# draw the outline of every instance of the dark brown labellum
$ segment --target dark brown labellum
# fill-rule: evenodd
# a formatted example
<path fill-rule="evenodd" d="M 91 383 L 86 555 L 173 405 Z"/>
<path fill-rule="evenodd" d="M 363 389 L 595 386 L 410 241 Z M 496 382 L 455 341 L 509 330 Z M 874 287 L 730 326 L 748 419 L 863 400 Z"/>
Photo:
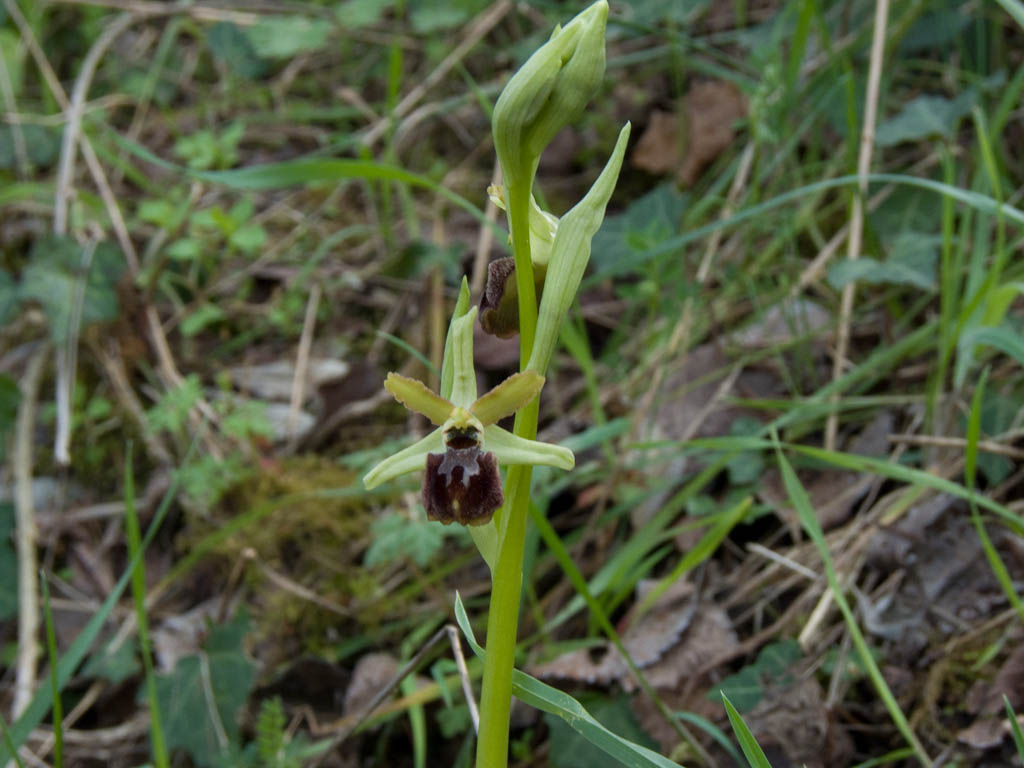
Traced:
<path fill-rule="evenodd" d="M 455 522 L 465 525 L 482 525 L 490 521 L 494 513 L 505 501 L 494 453 L 482 452 L 474 436 L 460 434 L 446 436 L 447 447 L 444 454 L 428 453 L 422 495 L 428 519 L 447 524 Z"/>
<path fill-rule="evenodd" d="M 515 263 L 514 258 L 508 257 L 493 261 L 488 266 L 487 280 L 480 304 L 480 323 L 484 331 L 500 338 L 510 338 L 519 332 L 518 303 L 518 292 L 515 277 Z M 535 264 L 533 268 L 536 295 L 539 303 L 546 273 L 546 266 Z"/>

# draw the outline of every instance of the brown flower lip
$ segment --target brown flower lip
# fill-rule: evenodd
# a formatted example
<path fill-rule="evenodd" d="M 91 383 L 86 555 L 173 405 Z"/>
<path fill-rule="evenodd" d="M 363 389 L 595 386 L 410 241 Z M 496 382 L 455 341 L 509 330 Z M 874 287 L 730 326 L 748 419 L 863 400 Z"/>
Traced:
<path fill-rule="evenodd" d="M 518 293 L 515 277 L 515 258 L 507 257 L 493 261 L 488 265 L 487 278 L 483 294 L 480 301 L 480 324 L 484 331 L 500 338 L 510 338 L 519 332 Z M 533 264 L 535 289 L 538 302 L 542 294 L 547 265 Z"/>
<path fill-rule="evenodd" d="M 428 453 L 426 461 L 426 469 L 422 491 L 423 503 L 429 520 L 436 520 L 446 525 L 455 522 L 465 525 L 483 525 L 490 521 L 495 511 L 503 505 L 504 499 L 496 458 L 493 453 L 481 451 L 479 433 L 474 428 L 464 430 L 454 429 L 445 435 L 446 453 Z"/>

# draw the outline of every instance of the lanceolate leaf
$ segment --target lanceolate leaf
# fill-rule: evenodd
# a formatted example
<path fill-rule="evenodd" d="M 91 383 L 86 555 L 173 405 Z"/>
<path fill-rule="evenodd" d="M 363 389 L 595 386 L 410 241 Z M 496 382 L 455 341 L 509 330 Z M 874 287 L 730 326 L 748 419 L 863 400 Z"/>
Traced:
<path fill-rule="evenodd" d="M 598 721 L 574 698 L 518 670 L 514 670 L 512 684 L 513 694 L 522 701 L 545 712 L 556 715 L 596 746 L 627 768 L 681 768 L 678 764 L 647 748 L 633 743 L 610 731 Z M 482 659 L 485 651 L 477 642 L 460 597 L 456 594 L 455 609 L 457 621 L 474 653 Z"/>

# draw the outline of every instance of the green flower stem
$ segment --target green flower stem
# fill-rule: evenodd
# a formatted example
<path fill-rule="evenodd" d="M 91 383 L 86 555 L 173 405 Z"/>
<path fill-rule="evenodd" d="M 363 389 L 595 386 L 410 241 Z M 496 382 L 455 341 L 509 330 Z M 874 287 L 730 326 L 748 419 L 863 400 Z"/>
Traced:
<path fill-rule="evenodd" d="M 508 216 L 511 230 L 519 311 L 519 327 L 521 351 L 521 370 L 525 370 L 525 366 L 533 350 L 537 321 L 537 300 L 533 275 L 529 236 L 529 220 L 530 198 L 533 174 L 526 174 L 529 183 L 509 185 L 507 189 L 508 201 Z"/>
<path fill-rule="evenodd" d="M 506 481 L 506 505 L 495 515 L 499 533 L 499 553 L 492 575 L 492 592 L 489 606 L 485 661 L 481 695 L 479 739 L 477 747 L 476 768 L 506 768 L 508 761 L 508 752 L 512 682 L 522 587 L 522 571 L 532 475 L 531 465 L 518 465 L 510 467 Z M 537 298 L 535 294 L 529 239 L 529 212 L 531 185 L 508 186 L 508 213 L 514 253 L 518 294 L 522 369 L 530 358 L 534 343 L 537 321 Z M 536 439 L 540 398 L 536 399 L 517 412 L 513 429 L 515 435 L 529 439 Z M 528 173 L 525 178 L 532 180 L 534 174 Z"/>
<path fill-rule="evenodd" d="M 528 465 L 510 467 L 508 476 L 509 492 L 506 508 L 507 530 L 492 577 L 492 587 L 486 639 L 486 653 L 483 678 L 476 768 L 503 768 L 507 765 L 512 684 L 522 585 L 522 569 L 532 467 Z"/>

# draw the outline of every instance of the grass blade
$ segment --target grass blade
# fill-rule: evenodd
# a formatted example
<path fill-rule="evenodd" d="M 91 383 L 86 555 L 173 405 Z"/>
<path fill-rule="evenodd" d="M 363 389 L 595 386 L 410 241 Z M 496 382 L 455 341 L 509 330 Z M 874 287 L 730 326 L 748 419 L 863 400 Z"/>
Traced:
<path fill-rule="evenodd" d="M 153 755 L 157 768 L 169 768 L 170 763 L 162 726 L 162 722 L 157 698 L 156 683 L 150 646 L 146 600 L 145 571 L 142 556 L 135 557 L 140 554 L 141 542 L 140 528 L 135 506 L 133 465 L 132 464 L 132 447 L 129 442 L 126 453 L 125 486 L 124 490 L 125 506 L 125 527 L 130 559 L 135 563 L 131 573 L 131 584 L 137 622 L 139 643 L 144 668 L 147 699 L 150 712 L 150 727 Z"/>
<path fill-rule="evenodd" d="M 1003 698 L 1011 730 L 1018 754 L 1022 761 L 1024 761 L 1024 733 L 1013 708 L 1007 696 L 1004 693 Z"/>
<path fill-rule="evenodd" d="M 738 712 L 723 692 L 722 697 L 733 730 L 736 735 L 748 763 L 753 768 L 772 768 L 763 751 Z"/>
<path fill-rule="evenodd" d="M 53 748 L 55 768 L 63 768 L 63 707 L 57 673 L 58 665 L 58 654 L 48 586 L 45 576 L 41 573 L 40 578 L 44 608 L 46 636 L 50 670 L 51 691 L 53 700 L 52 713 L 54 744 Z"/>
<path fill-rule="evenodd" d="M 971 494 L 970 503 L 971 519 L 991 569 L 1008 599 L 1023 620 L 1024 618 L 1024 604 L 1015 589 L 1012 577 L 988 534 L 978 508 L 975 495 L 978 446 L 981 429 L 981 413 L 989 370 L 985 368 L 973 395 L 968 422 L 964 472 L 968 489 Z"/>
<path fill-rule="evenodd" d="M 180 485 L 180 476 L 175 474 L 141 543 L 139 552 L 131 558 L 124 572 L 106 599 L 65 653 L 56 666 L 57 689 L 62 690 L 89 651 L 111 613 L 128 585 L 132 572 L 164 521 Z M 15 751 L 23 745 L 51 708 L 54 701 L 53 691 L 48 687 L 41 687 L 19 719 L 11 728 L 10 739 Z M 0 753 L 0 764 L 10 760 L 14 753 L 6 743 Z"/>
<path fill-rule="evenodd" d="M 776 437 L 775 448 L 785 487 L 804 528 L 818 549 L 823 561 L 829 588 L 836 603 L 842 613 L 852 640 L 861 658 L 862 663 L 897 728 L 914 751 L 919 761 L 926 767 L 933 763 L 914 733 L 882 675 L 861 631 L 839 583 L 823 533 L 806 492 L 791 465 L 783 453 Z"/>

